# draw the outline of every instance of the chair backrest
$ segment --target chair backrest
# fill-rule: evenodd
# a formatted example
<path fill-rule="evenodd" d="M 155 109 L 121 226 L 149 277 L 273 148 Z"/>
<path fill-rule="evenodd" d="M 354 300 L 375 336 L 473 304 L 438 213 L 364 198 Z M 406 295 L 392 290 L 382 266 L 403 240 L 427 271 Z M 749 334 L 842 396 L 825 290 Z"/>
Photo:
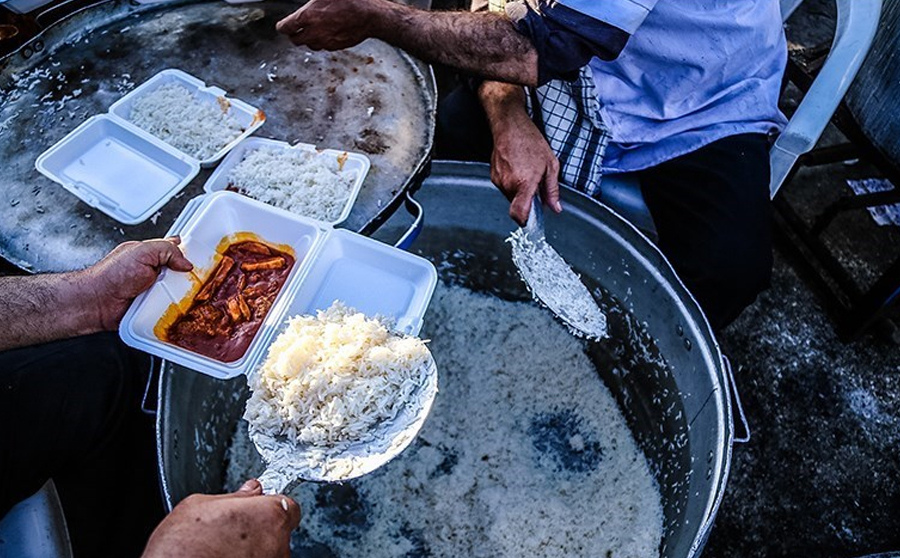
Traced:
<path fill-rule="evenodd" d="M 780 0 L 780 7 L 783 21 L 786 21 L 790 16 L 799 6 L 804 0 Z"/>
<path fill-rule="evenodd" d="M 814 147 L 855 77 L 872 44 L 877 29 L 882 7 L 882 0 L 837 0 L 837 22 L 833 43 L 826 61 L 786 127 L 775 143 L 770 153 L 771 178 L 770 183 L 770 196 L 774 197 L 800 156 Z M 800 4 L 803 0 L 781 0 L 782 15 L 786 19 Z"/>

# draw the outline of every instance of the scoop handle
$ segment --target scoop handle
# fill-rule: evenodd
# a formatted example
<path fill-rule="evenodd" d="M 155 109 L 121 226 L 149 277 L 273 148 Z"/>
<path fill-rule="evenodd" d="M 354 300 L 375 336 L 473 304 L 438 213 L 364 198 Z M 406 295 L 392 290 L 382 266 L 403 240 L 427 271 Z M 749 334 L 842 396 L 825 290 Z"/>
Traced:
<path fill-rule="evenodd" d="M 281 473 L 276 467 L 268 466 L 264 472 L 259 476 L 258 480 L 262 486 L 264 494 L 282 494 L 286 492 L 288 488 L 296 479 L 292 479 Z"/>
<path fill-rule="evenodd" d="M 532 207 L 525 225 L 524 230 L 531 238 L 544 238 L 544 220 L 543 216 L 542 203 L 537 195 L 535 195 L 532 200 Z"/>

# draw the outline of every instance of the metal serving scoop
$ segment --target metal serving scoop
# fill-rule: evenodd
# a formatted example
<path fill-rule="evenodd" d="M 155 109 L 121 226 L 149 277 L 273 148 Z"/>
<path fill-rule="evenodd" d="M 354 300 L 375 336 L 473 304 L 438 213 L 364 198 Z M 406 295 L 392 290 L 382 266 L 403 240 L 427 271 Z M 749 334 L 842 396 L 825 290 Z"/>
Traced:
<path fill-rule="evenodd" d="M 591 339 L 600 339 L 608 336 L 607 327 L 607 318 L 579 277 L 556 251 L 546 241 L 541 203 L 536 195 L 532 202 L 532 208 L 525 226 L 512 233 L 508 240 L 511 244 L 513 260 L 521 276 L 531 291 L 534 298 L 546 306 L 576 334 Z"/>
<path fill-rule="evenodd" d="M 425 383 L 418 388 L 399 414 L 390 420 L 378 424 L 367 438 L 361 441 L 343 442 L 330 447 L 303 445 L 289 439 L 285 436 L 273 437 L 256 430 L 251 423 L 249 430 L 250 437 L 268 467 L 259 479 L 266 494 L 284 493 L 302 480 L 329 482 L 350 480 L 371 472 L 385 464 L 401 453 L 416 437 L 430 411 L 437 392 L 437 367 L 430 354 Z"/>

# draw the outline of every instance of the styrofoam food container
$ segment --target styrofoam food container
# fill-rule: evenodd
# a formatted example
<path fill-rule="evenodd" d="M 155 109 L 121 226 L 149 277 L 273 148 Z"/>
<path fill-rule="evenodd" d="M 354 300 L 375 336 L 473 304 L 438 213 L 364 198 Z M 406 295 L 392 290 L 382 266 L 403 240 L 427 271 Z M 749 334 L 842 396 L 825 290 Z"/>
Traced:
<path fill-rule="evenodd" d="M 229 112 L 241 126 L 244 130 L 241 134 L 210 157 L 199 161 L 201 167 L 206 168 L 212 167 L 233 148 L 245 138 L 249 136 L 265 122 L 265 116 L 262 111 L 240 100 L 227 97 L 226 92 L 220 88 L 206 85 L 203 81 L 180 70 L 174 69 L 167 69 L 158 73 L 111 105 L 109 113 L 137 128 L 130 120 L 130 115 L 135 102 L 139 98 L 153 92 L 160 87 L 172 83 L 176 83 L 189 91 L 198 102 L 219 106 L 218 98 L 223 97 L 229 101 Z"/>
<path fill-rule="evenodd" d="M 420 331 L 423 317 L 437 282 L 435 266 L 423 258 L 352 232 L 336 229 L 327 223 L 305 218 L 230 191 L 220 191 L 192 199 L 166 235 L 180 235 L 185 256 L 195 264 L 195 273 L 205 280 L 216 266 L 215 250 L 222 238 L 241 232 L 252 232 L 270 245 L 289 245 L 295 252 L 296 262 L 264 321 L 243 357 L 233 363 L 224 363 L 158 339 L 153 330 L 168 307 L 185 299 L 196 288 L 188 274 L 165 270 L 151 288 L 134 301 L 120 323 L 119 333 L 124 342 L 131 346 L 217 378 L 226 379 L 251 372 L 265 358 L 269 345 L 289 317 L 327 308 L 336 298 L 370 316 L 380 315 L 395 318 L 397 331 L 414 335 Z"/>
<path fill-rule="evenodd" d="M 113 104 L 107 114 L 92 117 L 41 154 L 34 163 L 37 170 L 91 206 L 124 224 L 133 225 L 145 221 L 189 183 L 203 166 L 211 166 L 239 142 L 261 126 L 266 118 L 260 111 L 238 100 L 229 99 L 230 109 L 245 129 L 241 135 L 210 158 L 200 161 L 134 125 L 127 119 L 135 99 L 166 83 L 177 81 L 200 97 L 217 103 L 216 98 L 225 94 L 221 89 L 206 87 L 203 82 L 179 70 L 169 69 L 161 72 Z"/>
<path fill-rule="evenodd" d="M 337 299 L 369 316 L 388 316 L 396 319 L 394 330 L 415 336 L 421 330 L 423 317 L 436 283 L 436 271 L 430 262 L 394 247 L 346 230 L 335 229 L 323 239 L 321 248 L 288 304 L 288 315 L 311 314 L 328 308 Z"/>
<path fill-rule="evenodd" d="M 243 141 L 229 153 L 205 183 L 204 190 L 209 193 L 225 190 L 229 185 L 228 178 L 232 169 L 240 163 L 249 152 L 263 148 L 307 151 L 317 153 L 319 157 L 337 158 L 346 153 L 347 157 L 342 170 L 356 172 L 350 195 L 339 217 L 329 224 L 336 225 L 343 222 L 349 216 L 370 167 L 370 161 L 364 154 L 332 149 L 318 150 L 315 145 L 299 143 L 292 146 L 286 142 L 275 140 L 255 137 L 251 137 Z"/>
<path fill-rule="evenodd" d="M 159 208 L 184 187 L 199 170 L 199 164 L 168 145 L 136 132 L 106 115 L 100 115 L 89 119 L 39 157 L 36 164 L 39 171 L 54 180 L 89 205 L 126 224 L 140 223 L 154 214 Z"/>

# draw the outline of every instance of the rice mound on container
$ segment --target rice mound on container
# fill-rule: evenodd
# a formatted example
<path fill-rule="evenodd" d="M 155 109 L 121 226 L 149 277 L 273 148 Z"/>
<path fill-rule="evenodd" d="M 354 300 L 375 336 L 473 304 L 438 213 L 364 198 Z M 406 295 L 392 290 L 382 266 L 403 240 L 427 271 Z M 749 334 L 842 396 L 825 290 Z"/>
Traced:
<path fill-rule="evenodd" d="M 238 121 L 228 113 L 229 102 L 220 96 L 218 104 L 206 103 L 194 97 L 188 89 L 175 83 L 169 83 L 161 86 L 153 91 L 136 99 L 129 116 L 132 123 L 178 149 L 200 160 L 208 159 L 243 133 L 243 129 Z"/>
<path fill-rule="evenodd" d="M 298 149 L 261 148 L 250 152 L 228 174 L 229 187 L 257 200 L 305 216 L 328 222 L 336 221 L 340 216 L 352 193 L 356 171 L 342 171 L 343 161 L 340 157 Z"/>
<path fill-rule="evenodd" d="M 270 436 L 284 436 L 298 443 L 321 447 L 330 447 L 342 442 L 365 441 L 377 425 L 394 418 L 425 382 L 431 355 L 421 339 L 392 332 L 384 321 L 371 318 L 337 301 L 329 309 L 317 312 L 317 316 L 297 316 L 290 319 L 286 328 L 271 345 L 265 362 L 249 379 L 251 393 L 244 416 L 252 429 Z"/>

